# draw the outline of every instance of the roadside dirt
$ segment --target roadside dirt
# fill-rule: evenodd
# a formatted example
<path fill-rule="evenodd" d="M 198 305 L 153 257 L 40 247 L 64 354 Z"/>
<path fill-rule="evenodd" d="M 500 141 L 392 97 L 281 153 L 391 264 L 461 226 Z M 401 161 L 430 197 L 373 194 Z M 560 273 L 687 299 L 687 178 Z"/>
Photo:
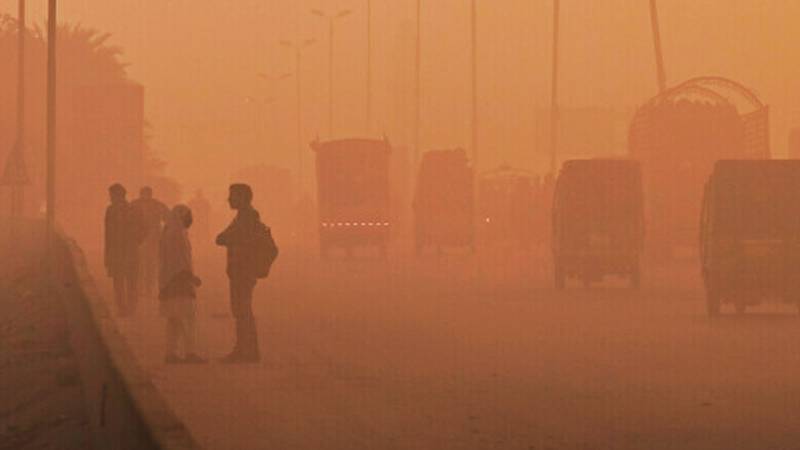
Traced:
<path fill-rule="evenodd" d="M 0 450 L 26 450 L 31 449 L 80 450 L 89 448 L 87 419 L 85 415 L 79 373 L 69 345 L 69 332 L 60 301 L 56 296 L 48 294 L 45 281 L 40 277 L 28 275 L 21 276 L 17 270 L 16 274 L 0 273 Z"/>

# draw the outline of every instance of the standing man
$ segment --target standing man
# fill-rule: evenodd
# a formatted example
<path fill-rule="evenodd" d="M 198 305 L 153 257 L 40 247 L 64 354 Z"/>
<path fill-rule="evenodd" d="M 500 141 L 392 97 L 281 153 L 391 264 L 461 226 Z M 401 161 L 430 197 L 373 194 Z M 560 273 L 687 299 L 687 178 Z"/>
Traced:
<path fill-rule="evenodd" d="M 118 315 L 122 317 L 128 317 L 134 314 L 138 301 L 138 275 L 139 265 L 138 248 L 145 235 L 144 225 L 139 215 L 131 206 L 126 199 L 126 189 L 120 184 L 114 184 L 109 188 L 109 192 L 111 204 L 107 208 L 105 216 L 105 245 L 104 260 L 108 275 L 113 279 L 116 306 Z"/>
<path fill-rule="evenodd" d="M 254 363 L 261 361 L 255 320 L 252 309 L 253 292 L 258 278 L 256 247 L 256 241 L 261 223 L 259 214 L 252 206 L 253 193 L 251 187 L 245 184 L 232 184 L 229 189 L 229 207 L 237 212 L 235 219 L 216 239 L 216 244 L 227 248 L 227 274 L 229 278 L 231 307 L 236 329 L 236 341 L 233 351 L 221 360 L 225 363 Z"/>
<path fill-rule="evenodd" d="M 142 264 L 141 279 L 141 285 L 145 294 L 149 297 L 155 296 L 158 282 L 159 260 L 159 242 L 163 223 L 165 223 L 169 214 L 169 207 L 153 197 L 152 187 L 146 186 L 140 190 L 140 197 L 131 203 L 132 207 L 143 220 L 146 234 L 139 248 L 140 260 Z"/>

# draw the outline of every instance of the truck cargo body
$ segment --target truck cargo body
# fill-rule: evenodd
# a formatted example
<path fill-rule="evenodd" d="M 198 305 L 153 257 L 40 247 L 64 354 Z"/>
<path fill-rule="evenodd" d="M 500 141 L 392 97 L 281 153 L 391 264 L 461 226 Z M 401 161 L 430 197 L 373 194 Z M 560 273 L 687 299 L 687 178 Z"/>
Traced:
<path fill-rule="evenodd" d="M 382 255 L 386 253 L 391 227 L 389 171 L 391 149 L 389 143 L 383 140 L 359 139 L 349 139 L 312 144 L 312 148 L 316 153 L 320 245 L 323 256 L 334 248 L 340 248 L 349 253 L 356 247 L 377 247 Z"/>
<path fill-rule="evenodd" d="M 582 279 L 586 285 L 600 280 L 607 275 L 621 275 L 629 277 L 633 286 L 638 286 L 640 282 L 640 254 L 644 235 L 643 200 L 640 168 L 638 162 L 622 160 L 573 160 L 565 163 L 558 178 L 554 196 L 552 216 L 554 271 L 556 286 L 563 289 L 567 279 L 573 277 Z"/>

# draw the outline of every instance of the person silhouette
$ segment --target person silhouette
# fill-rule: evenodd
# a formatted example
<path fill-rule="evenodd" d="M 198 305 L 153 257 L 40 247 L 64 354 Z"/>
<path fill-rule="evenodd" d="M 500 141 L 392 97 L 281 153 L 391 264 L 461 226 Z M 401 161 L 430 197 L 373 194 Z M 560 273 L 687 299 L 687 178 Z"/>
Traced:
<path fill-rule="evenodd" d="M 160 238 L 159 257 L 159 297 L 160 313 L 166 320 L 166 335 L 167 339 L 165 360 L 166 364 L 183 363 L 205 363 L 206 361 L 195 353 L 196 288 L 201 285 L 201 280 L 195 275 L 192 257 L 192 249 L 188 234 L 188 230 L 193 221 L 192 211 L 186 205 L 177 205 L 172 209 Z M 183 357 L 178 356 L 178 346 L 182 341 L 184 353 Z"/>
<path fill-rule="evenodd" d="M 139 248 L 139 253 L 141 264 L 140 283 L 146 295 L 151 297 L 155 295 L 158 282 L 158 263 L 159 241 L 163 225 L 168 217 L 169 209 L 165 204 L 153 197 L 153 189 L 146 185 L 140 191 L 140 197 L 132 202 L 131 206 L 143 220 L 146 234 L 144 239 Z"/>
<path fill-rule="evenodd" d="M 104 234 L 104 263 L 108 274 L 113 280 L 115 300 L 118 316 L 127 317 L 135 314 L 138 301 L 138 287 L 139 261 L 138 248 L 145 236 L 146 231 L 141 217 L 126 199 L 126 189 L 118 183 L 109 187 L 110 205 L 106 208 Z"/>
<path fill-rule="evenodd" d="M 224 363 L 254 363 L 260 361 L 260 353 L 255 319 L 252 308 L 253 292 L 258 279 L 257 270 L 254 264 L 255 259 L 253 242 L 261 223 L 259 213 L 252 207 L 253 193 L 251 187 L 245 184 L 232 184 L 229 189 L 229 207 L 238 212 L 232 222 L 216 239 L 216 244 L 227 248 L 227 266 L 226 271 L 229 278 L 231 311 L 235 320 L 236 338 L 234 347 L 230 354 L 220 360 Z"/>

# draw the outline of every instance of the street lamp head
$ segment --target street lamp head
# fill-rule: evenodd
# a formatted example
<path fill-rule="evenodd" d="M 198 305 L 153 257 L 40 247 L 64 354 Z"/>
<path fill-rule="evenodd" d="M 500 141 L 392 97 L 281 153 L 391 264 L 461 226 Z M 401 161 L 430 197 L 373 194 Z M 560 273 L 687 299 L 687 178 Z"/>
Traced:
<path fill-rule="evenodd" d="M 327 16 L 324 12 L 318 9 L 312 9 L 311 12 L 314 15 L 321 17 L 326 18 Z"/>
<path fill-rule="evenodd" d="M 303 42 L 303 47 L 308 47 L 315 44 L 316 43 L 316 39 L 310 38 L 312 39 L 308 39 Z"/>
<path fill-rule="evenodd" d="M 347 16 L 351 14 L 352 12 L 352 10 L 341 10 L 336 16 L 336 18 L 342 18 Z"/>

